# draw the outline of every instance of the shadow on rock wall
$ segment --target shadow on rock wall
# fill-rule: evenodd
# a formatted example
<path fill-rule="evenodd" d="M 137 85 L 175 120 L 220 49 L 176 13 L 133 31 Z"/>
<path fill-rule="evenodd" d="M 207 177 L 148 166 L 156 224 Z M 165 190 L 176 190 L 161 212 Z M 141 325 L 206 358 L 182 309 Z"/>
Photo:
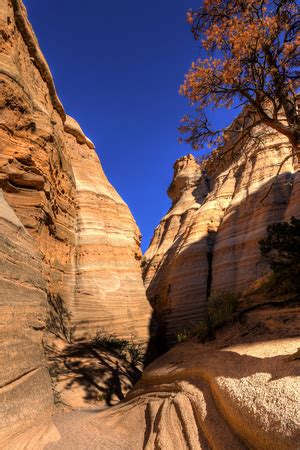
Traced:
<path fill-rule="evenodd" d="M 258 242 L 266 235 L 266 227 L 271 223 L 284 220 L 291 193 L 293 176 L 288 172 L 280 175 L 276 181 L 274 177 L 254 192 L 246 192 L 241 202 L 232 203 L 223 214 L 224 218 L 218 225 L 216 232 L 212 233 L 210 229 L 210 215 L 201 218 L 201 207 L 194 215 L 188 226 L 173 243 L 162 259 L 148 288 L 148 294 L 153 310 L 150 326 L 151 338 L 146 351 L 144 362 L 146 366 L 157 357 L 166 352 L 175 341 L 175 335 L 181 328 L 190 326 L 203 318 L 206 314 L 206 303 L 210 292 L 215 290 L 240 291 L 268 271 L 268 267 L 261 257 Z M 110 351 L 107 347 L 95 342 L 71 342 L 63 344 L 57 347 L 51 345 L 46 349 L 57 400 L 75 407 L 111 405 L 121 400 L 141 376 L 142 356 L 135 361 L 128 357 L 128 353 Z M 202 219 L 201 228 L 207 230 L 201 239 L 197 239 L 197 226 Z M 52 323 L 65 334 L 63 325 L 53 314 Z M 61 313 L 56 303 L 52 304 L 53 311 Z M 272 184 L 274 184 L 268 196 L 262 201 Z M 241 181 L 237 178 L 236 185 Z M 193 240 L 188 239 L 193 234 Z"/>
<path fill-rule="evenodd" d="M 223 211 L 223 219 L 218 223 L 216 232 L 212 234 L 210 231 L 215 209 L 211 208 L 211 215 L 206 212 L 201 215 L 202 207 L 196 211 L 190 222 L 164 255 L 155 270 L 154 275 L 147 289 L 147 294 L 154 311 L 151 323 L 151 329 L 154 334 L 152 347 L 156 347 L 156 356 L 162 353 L 174 343 L 176 332 L 202 319 L 206 313 L 206 305 L 208 296 L 211 291 L 227 291 L 239 293 L 248 288 L 252 283 L 270 270 L 267 264 L 260 255 L 259 240 L 265 237 L 267 226 L 272 223 L 286 220 L 285 214 L 290 201 L 293 184 L 293 173 L 286 172 L 269 180 L 254 191 L 245 190 L 240 202 L 236 201 L 229 203 L 229 207 Z M 236 194 L 236 188 L 240 189 L 240 174 L 236 174 L 235 188 L 231 201 Z M 201 239 L 197 239 L 197 229 L 207 230 Z M 152 260 L 150 260 L 144 270 L 144 277 L 151 268 Z M 211 197 L 205 200 L 202 205 L 215 199 Z M 151 345 L 148 352 L 151 353 Z"/>
<path fill-rule="evenodd" d="M 123 399 L 126 394 L 138 380 L 141 375 L 141 356 L 138 347 L 128 342 L 128 345 L 133 345 L 137 353 L 135 359 L 130 352 L 124 346 L 123 350 L 114 349 L 108 350 L 107 345 L 99 343 L 95 340 L 90 342 L 73 342 L 68 344 L 64 341 L 60 341 L 60 345 L 55 344 L 45 345 L 45 349 L 49 364 L 49 369 L 53 384 L 55 401 L 72 407 L 103 406 L 110 406 Z M 128 341 L 116 340 L 119 342 L 124 342 L 126 346 Z"/>

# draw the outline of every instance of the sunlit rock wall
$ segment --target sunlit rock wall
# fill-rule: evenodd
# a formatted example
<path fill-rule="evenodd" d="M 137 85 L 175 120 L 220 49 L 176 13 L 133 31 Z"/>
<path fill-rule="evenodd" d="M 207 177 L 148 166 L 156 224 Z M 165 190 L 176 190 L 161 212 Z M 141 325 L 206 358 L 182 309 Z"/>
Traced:
<path fill-rule="evenodd" d="M 1 312 L 0 335 L 0 444 L 1 448 L 22 431 L 37 421 L 42 425 L 53 411 L 53 400 L 50 379 L 43 352 L 42 340 L 45 323 L 47 298 L 46 291 L 46 283 L 42 273 L 42 254 L 38 249 L 34 240 L 26 230 L 14 212 L 4 199 L 0 188 L 0 290 Z"/>
<path fill-rule="evenodd" d="M 67 159 L 70 164 L 75 185 L 76 225 L 76 240 L 74 302 L 69 308 L 73 318 L 73 323 L 76 328 L 77 335 L 95 335 L 99 329 L 103 329 L 127 338 L 133 338 L 142 342 L 147 342 L 149 332 L 150 306 L 146 298 L 140 267 L 141 254 L 140 247 L 140 233 L 132 216 L 127 206 L 105 176 L 98 158 L 92 145 L 88 143 L 80 144 L 76 131 L 79 127 L 74 120 L 68 117 L 66 122 L 69 132 L 65 137 L 66 155 Z"/>
<path fill-rule="evenodd" d="M 1 320 L 1 344 L 0 363 L 3 386 L 12 386 L 0 391 L 1 427 L 11 431 L 49 413 L 52 396 L 48 373 L 43 362 L 42 331 L 46 326 L 50 332 L 67 339 L 92 338 L 99 329 L 141 342 L 147 342 L 149 333 L 148 328 L 151 310 L 146 297 L 140 269 L 140 233 L 128 208 L 104 175 L 92 142 L 85 136 L 77 123 L 66 115 L 57 95 L 49 68 L 41 52 L 21 1 L 0 0 L 0 187 L 2 191 L 0 210 L 1 228 L 1 246 L 0 263 L 3 268 L 0 279 L 1 307 L 5 313 Z"/>
<path fill-rule="evenodd" d="M 208 296 L 214 291 L 226 291 L 243 292 L 254 281 L 269 270 L 261 256 L 258 243 L 266 234 L 266 228 L 270 223 L 289 219 L 291 215 L 300 216 L 299 189 L 299 173 L 292 158 L 287 158 L 277 178 L 278 169 L 285 157 L 292 153 L 286 138 L 275 133 L 270 129 L 257 128 L 255 132 L 257 137 L 263 135 L 263 141 L 254 139 L 245 147 L 235 146 L 233 153 L 228 151 L 232 146 L 232 142 L 228 142 L 222 150 L 223 157 L 214 163 L 210 162 L 204 167 L 199 165 L 192 154 L 177 160 L 174 166 L 174 177 L 168 192 L 172 202 L 172 207 L 155 230 L 151 244 L 145 255 L 144 268 L 144 276 L 149 298 L 158 316 L 167 328 L 167 335 L 171 336 L 179 329 L 203 317 Z"/>

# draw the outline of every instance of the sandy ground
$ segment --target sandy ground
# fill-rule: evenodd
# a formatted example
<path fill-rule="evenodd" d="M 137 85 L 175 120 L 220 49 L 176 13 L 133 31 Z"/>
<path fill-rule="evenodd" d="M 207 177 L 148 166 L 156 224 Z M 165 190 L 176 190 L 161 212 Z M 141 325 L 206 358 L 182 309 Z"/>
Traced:
<path fill-rule="evenodd" d="M 126 400 L 111 408 L 83 410 L 62 413 L 53 418 L 61 438 L 55 443 L 47 444 L 45 450 L 138 450 L 145 449 L 184 450 L 206 450 L 212 448 L 219 450 L 244 450 L 250 448 L 262 450 L 295 450 L 300 443 L 299 412 L 299 358 L 300 338 L 289 338 L 279 340 L 250 343 L 217 349 L 214 343 L 206 346 L 189 343 L 174 348 L 167 354 L 155 361 L 144 373 L 142 379 L 130 393 Z"/>
<path fill-rule="evenodd" d="M 107 435 L 104 443 L 98 429 L 96 429 L 92 422 L 97 416 L 97 414 L 102 410 L 98 409 L 91 409 L 89 410 L 73 411 L 66 413 L 62 413 L 54 417 L 53 420 L 61 436 L 61 440 L 55 443 L 48 444 L 45 448 L 45 450 L 93 450 L 97 449 L 102 450 L 109 449 L 109 442 L 107 442 Z"/>

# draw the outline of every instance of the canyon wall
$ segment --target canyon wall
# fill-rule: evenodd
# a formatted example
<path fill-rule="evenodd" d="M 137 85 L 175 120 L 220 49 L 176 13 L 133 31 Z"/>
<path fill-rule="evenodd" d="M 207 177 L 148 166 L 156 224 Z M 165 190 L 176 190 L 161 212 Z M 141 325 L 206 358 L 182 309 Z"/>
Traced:
<path fill-rule="evenodd" d="M 43 329 L 67 340 L 93 338 L 100 329 L 145 343 L 148 339 L 148 326 L 151 310 L 145 294 L 140 267 L 140 232 L 127 206 L 106 178 L 92 143 L 84 134 L 75 120 L 66 115 L 57 95 L 49 68 L 41 52 L 21 1 L 0 0 L 0 174 L 1 206 L 1 267 L 6 268 L 5 277 L 0 279 L 1 305 L 5 312 L 6 324 L 2 323 L 4 342 L 1 346 L 1 364 L 3 383 L 0 391 L 1 411 L 6 417 L 4 427 L 9 431 L 9 422 L 20 425 L 25 414 L 28 422 L 36 416 L 49 410 L 52 399 L 49 377 L 45 365 L 41 340 Z M 14 395 L 14 380 L 19 380 L 16 406 L 6 397 Z M 37 377 L 39 386 L 33 396 L 29 395 Z M 12 390 L 6 387 L 12 385 Z"/>
<path fill-rule="evenodd" d="M 300 217 L 299 171 L 293 158 L 287 158 L 277 176 L 281 163 L 292 152 L 287 139 L 270 129 L 257 127 L 253 138 L 246 146 L 236 145 L 232 151 L 234 141 L 228 141 L 220 151 L 221 156 L 214 163 L 211 159 L 204 165 L 197 162 L 193 155 L 188 155 L 176 161 L 174 168 L 174 177 L 168 191 L 173 205 L 155 230 L 150 246 L 145 255 L 144 266 L 144 276 L 148 296 L 165 332 L 170 337 L 179 330 L 202 318 L 205 313 L 207 299 L 211 292 L 226 291 L 241 293 L 248 289 L 253 282 L 269 271 L 268 266 L 261 256 L 258 243 L 266 234 L 266 226 L 272 223 L 289 219 L 292 215 Z"/>
<path fill-rule="evenodd" d="M 72 445 L 71 432 L 60 436 L 50 419 L 54 411 L 52 386 L 43 347 L 51 334 L 66 342 L 85 344 L 100 330 L 142 343 L 148 340 L 151 309 L 147 301 L 140 271 L 140 233 L 127 206 L 106 178 L 92 143 L 84 134 L 77 122 L 66 114 L 56 93 L 52 77 L 27 18 L 26 11 L 20 0 L 0 0 L 0 295 L 2 318 L 0 325 L 0 448 L 45 448 L 48 442 L 64 438 L 67 445 Z M 99 448 L 154 448 L 158 447 L 207 448 L 244 448 L 248 445 L 260 448 L 293 448 L 298 435 L 296 420 L 296 373 L 299 323 L 297 311 L 290 305 L 282 311 L 262 309 L 257 333 L 258 311 L 251 311 L 246 324 L 236 323 L 213 343 L 185 345 L 174 349 L 147 369 L 141 381 L 125 401 L 116 408 L 88 418 L 91 434 L 83 433 L 79 423 L 71 422 L 76 444 L 85 438 L 84 448 L 96 448 L 95 439 L 100 441 Z M 264 236 L 269 223 L 299 215 L 300 181 L 292 159 L 287 160 L 276 178 L 281 161 L 290 153 L 289 145 L 283 138 L 267 130 L 263 147 L 242 148 L 212 166 L 201 167 L 191 154 L 176 161 L 174 179 L 169 190 L 173 205 L 156 230 L 144 262 L 144 275 L 150 299 L 168 335 L 203 316 L 207 298 L 212 291 L 225 290 L 243 291 L 269 269 L 259 255 L 258 240 Z M 83 360 L 83 372 L 77 374 L 84 385 L 87 366 Z M 113 375 L 121 369 L 117 360 L 112 368 Z M 98 376 L 102 374 L 98 359 L 95 365 Z M 59 415 L 57 427 L 63 419 Z M 271 328 L 266 332 L 266 322 Z"/>
<path fill-rule="evenodd" d="M 42 254 L 37 248 L 34 240 L 29 234 L 3 197 L 0 189 L 0 289 L 1 311 L 0 340 L 0 445 L 3 449 L 9 435 L 9 440 L 18 435 L 19 431 L 28 428 L 38 420 L 44 432 L 47 427 L 47 418 L 54 410 L 50 378 L 46 365 L 42 344 L 43 329 L 45 325 L 47 292 L 45 279 L 42 274 Z"/>

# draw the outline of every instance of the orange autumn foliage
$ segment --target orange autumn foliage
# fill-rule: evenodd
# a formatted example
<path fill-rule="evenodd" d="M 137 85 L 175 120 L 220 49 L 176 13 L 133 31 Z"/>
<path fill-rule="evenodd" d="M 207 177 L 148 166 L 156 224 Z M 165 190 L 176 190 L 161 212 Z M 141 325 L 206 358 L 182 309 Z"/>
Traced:
<path fill-rule="evenodd" d="M 194 108 L 195 112 L 194 116 L 184 116 L 180 131 L 187 134 L 186 141 L 195 149 L 202 147 L 220 145 L 224 140 L 223 130 L 213 130 L 207 116 L 207 110 L 222 107 L 230 108 L 234 102 L 247 106 L 248 115 L 251 117 L 241 131 L 249 134 L 254 127 L 262 122 L 288 137 L 294 150 L 299 143 L 300 129 L 299 110 L 297 106 L 297 91 L 299 87 L 299 74 L 296 69 L 299 65 L 299 10 L 295 1 L 291 0 L 204 0 L 200 9 L 187 11 L 187 21 L 191 26 L 194 37 L 200 42 L 201 54 L 207 54 L 193 63 L 179 92 L 186 97 Z M 229 127 L 225 133 L 237 132 Z"/>

